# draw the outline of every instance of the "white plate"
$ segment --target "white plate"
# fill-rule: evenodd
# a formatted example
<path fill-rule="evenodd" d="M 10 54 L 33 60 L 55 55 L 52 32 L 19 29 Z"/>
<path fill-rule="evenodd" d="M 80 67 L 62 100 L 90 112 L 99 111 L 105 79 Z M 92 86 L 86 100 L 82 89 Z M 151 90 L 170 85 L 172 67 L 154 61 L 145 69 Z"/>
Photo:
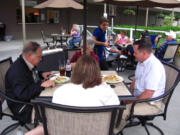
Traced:
<path fill-rule="evenodd" d="M 111 84 L 123 82 L 124 79 L 120 76 L 116 75 L 108 75 L 104 76 L 104 81 L 107 83 L 111 83 Z M 118 79 L 116 80 L 105 80 L 106 77 L 111 77 L 109 76 L 114 76 Z"/>
<path fill-rule="evenodd" d="M 65 83 L 69 81 L 71 79 L 69 77 L 63 76 L 59 76 L 59 72 L 58 74 L 55 74 L 52 78 L 51 76 L 50 80 L 54 80 L 56 84 L 57 83 Z M 59 77 L 65 79 L 64 81 L 57 81 L 56 78 Z"/>
<path fill-rule="evenodd" d="M 56 77 L 60 76 L 59 73 L 55 73 L 57 74 L 54 74 L 54 76 L 50 77 L 50 80 L 55 80 L 56 78 Z"/>

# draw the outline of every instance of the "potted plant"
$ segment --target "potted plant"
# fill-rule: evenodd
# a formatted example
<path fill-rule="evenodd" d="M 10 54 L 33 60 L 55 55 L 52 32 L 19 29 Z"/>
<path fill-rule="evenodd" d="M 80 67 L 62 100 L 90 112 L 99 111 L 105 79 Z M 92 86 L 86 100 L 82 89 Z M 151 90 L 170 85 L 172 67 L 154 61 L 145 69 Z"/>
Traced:
<path fill-rule="evenodd" d="M 134 10 L 130 9 L 125 9 L 123 12 L 124 15 L 129 15 L 134 16 L 136 14 Z"/>
<path fill-rule="evenodd" d="M 164 19 L 165 17 L 165 15 L 161 13 L 160 13 L 156 15 L 158 17 L 156 18 Z"/>

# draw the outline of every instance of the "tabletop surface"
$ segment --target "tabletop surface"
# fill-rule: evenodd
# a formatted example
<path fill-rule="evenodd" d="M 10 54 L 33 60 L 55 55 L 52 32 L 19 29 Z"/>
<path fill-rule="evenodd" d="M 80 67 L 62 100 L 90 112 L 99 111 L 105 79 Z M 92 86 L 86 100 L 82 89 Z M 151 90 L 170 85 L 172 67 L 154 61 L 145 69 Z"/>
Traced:
<path fill-rule="evenodd" d="M 52 33 L 51 36 L 54 37 L 61 37 L 59 36 L 66 37 L 70 37 L 72 35 L 68 34 L 64 34 Z"/>
<path fill-rule="evenodd" d="M 122 96 L 132 96 L 132 95 L 126 86 L 123 82 L 119 82 L 121 83 L 113 84 L 114 86 L 115 84 L 115 88 L 113 88 L 115 92 L 119 97 Z M 53 96 L 54 91 L 58 88 L 62 86 L 64 84 L 58 84 L 53 88 L 47 88 L 43 91 L 41 92 L 40 96 Z M 114 71 L 101 71 L 101 74 L 104 75 L 116 75 L 118 74 Z"/>

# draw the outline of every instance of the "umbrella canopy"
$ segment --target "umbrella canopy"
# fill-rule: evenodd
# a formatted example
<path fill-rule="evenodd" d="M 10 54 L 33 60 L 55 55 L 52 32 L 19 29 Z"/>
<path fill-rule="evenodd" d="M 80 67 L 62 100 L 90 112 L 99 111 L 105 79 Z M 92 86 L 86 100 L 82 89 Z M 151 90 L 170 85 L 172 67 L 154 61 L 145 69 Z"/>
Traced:
<path fill-rule="evenodd" d="M 115 5 L 124 6 L 137 6 L 136 22 L 135 25 L 135 34 L 136 32 L 137 23 L 138 9 L 140 7 L 156 7 L 171 8 L 180 7 L 180 0 L 94 0 L 94 2 L 98 2 L 111 4 Z"/>
<path fill-rule="evenodd" d="M 122 6 L 132 6 L 147 7 L 160 7 L 169 8 L 180 7 L 180 0 L 93 0 L 96 2 L 101 2 L 111 4 Z"/>
<path fill-rule="evenodd" d="M 34 8 L 70 8 L 79 9 L 83 9 L 83 5 L 82 5 L 78 3 L 73 0 L 48 0 L 35 6 Z"/>

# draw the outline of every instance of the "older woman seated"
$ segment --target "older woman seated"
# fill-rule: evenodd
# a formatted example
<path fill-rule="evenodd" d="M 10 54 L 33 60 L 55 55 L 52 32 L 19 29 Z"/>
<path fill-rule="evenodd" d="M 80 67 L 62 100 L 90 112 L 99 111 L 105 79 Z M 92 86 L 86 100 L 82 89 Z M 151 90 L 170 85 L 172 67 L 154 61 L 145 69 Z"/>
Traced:
<path fill-rule="evenodd" d="M 102 80 L 99 66 L 97 62 L 92 56 L 88 55 L 82 55 L 78 60 L 74 68 L 71 79 L 71 83 L 69 83 L 65 84 L 57 89 L 54 93 L 52 102 L 59 104 L 75 106 L 88 107 L 100 106 L 111 105 L 116 105 L 120 104 L 119 100 L 117 96 L 111 87 L 103 82 Z M 43 135 L 43 127 L 40 126 L 25 134 L 26 135 Z"/>
<path fill-rule="evenodd" d="M 69 41 L 70 48 L 75 48 L 74 42 L 75 43 L 79 43 L 80 45 L 81 40 L 80 33 L 80 29 L 78 25 L 77 24 L 73 24 L 73 26 L 71 30 L 72 39 L 70 40 Z"/>
<path fill-rule="evenodd" d="M 132 52 L 133 54 L 133 49 L 132 44 L 128 36 L 127 36 L 125 31 L 121 31 L 121 33 L 117 35 L 115 41 L 114 40 L 114 45 L 120 50 L 122 50 L 123 54 L 127 54 L 128 52 L 129 56 Z"/>
<path fill-rule="evenodd" d="M 94 45 L 94 41 L 91 37 L 87 37 L 86 43 L 87 41 L 86 50 L 86 54 L 92 56 L 99 64 L 99 61 L 98 57 L 93 51 Z M 72 67 L 74 68 L 75 65 L 78 59 L 82 56 L 84 52 L 82 51 L 84 51 L 83 48 L 83 42 L 81 45 L 81 50 L 80 51 L 76 51 L 74 55 L 72 57 L 70 61 Z"/>

